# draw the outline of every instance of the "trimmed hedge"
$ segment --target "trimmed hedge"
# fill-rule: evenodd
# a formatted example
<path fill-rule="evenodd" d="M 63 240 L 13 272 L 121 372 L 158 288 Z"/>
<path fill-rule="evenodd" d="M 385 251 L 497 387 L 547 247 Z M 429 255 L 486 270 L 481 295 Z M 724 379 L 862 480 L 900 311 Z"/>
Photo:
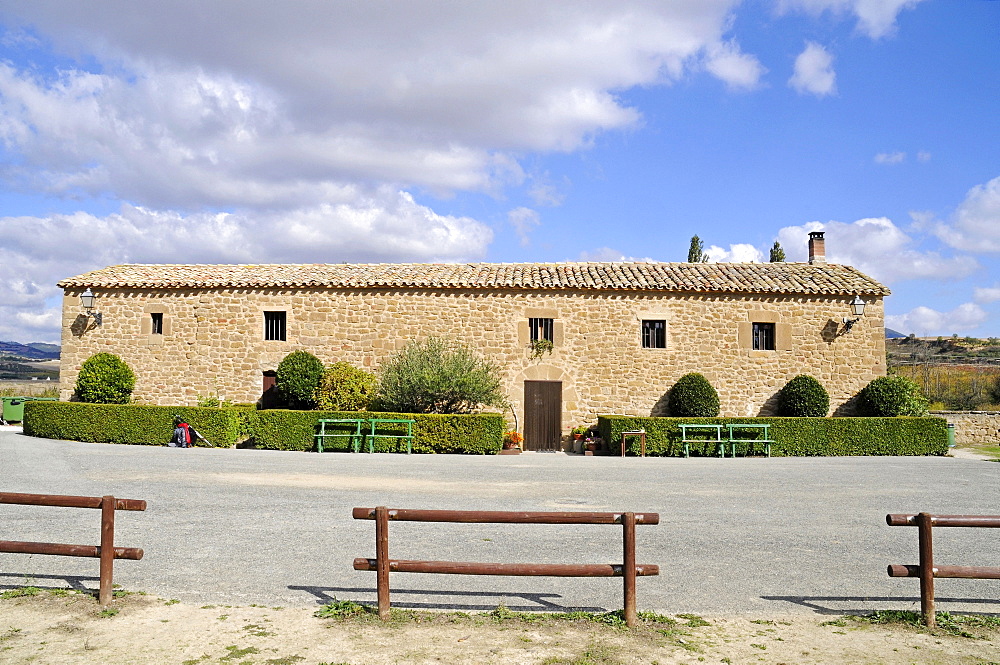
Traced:
<path fill-rule="evenodd" d="M 178 415 L 189 423 L 215 447 L 231 447 L 245 437 L 247 416 L 253 410 L 245 408 L 221 408 L 102 404 L 92 404 L 77 402 L 31 401 L 25 403 L 24 433 L 31 436 L 55 439 L 142 445 L 167 445 L 174 431 L 173 418 Z M 206 445 L 202 440 L 195 445 Z"/>
<path fill-rule="evenodd" d="M 793 418 L 771 417 L 731 418 L 699 418 L 599 416 L 598 430 L 613 452 L 620 453 L 621 432 L 643 429 L 647 432 L 647 455 L 678 456 L 684 453 L 679 423 L 726 425 L 732 423 L 770 424 L 771 452 L 772 456 L 920 455 L 944 455 L 948 449 L 946 420 L 938 417 L 852 418 Z M 715 455 L 715 444 L 693 444 L 689 445 L 692 454 Z"/>
<path fill-rule="evenodd" d="M 181 416 L 215 447 L 231 447 L 245 440 L 259 448 L 285 450 L 315 450 L 315 436 L 320 418 L 394 418 L 415 420 L 413 448 L 414 453 L 442 453 L 497 454 L 502 447 L 505 422 L 501 414 L 479 414 L 455 415 L 277 410 L 256 411 L 252 408 L 221 408 L 91 404 L 76 402 L 30 401 L 25 404 L 24 433 L 31 436 L 55 439 L 142 445 L 166 445 L 172 436 L 174 415 Z M 405 445 L 390 439 L 379 439 L 375 447 L 376 452 L 405 451 Z M 349 450 L 348 439 L 338 439 L 324 444 L 327 450 Z M 379 433 L 405 433 L 405 425 L 379 427 Z"/>
<path fill-rule="evenodd" d="M 287 450 L 316 450 L 315 437 L 320 419 L 366 419 L 373 418 L 400 419 L 413 419 L 413 453 L 428 453 L 497 454 L 501 450 L 506 421 L 501 414 L 412 414 L 377 412 L 350 412 L 266 410 L 253 413 L 251 428 L 253 444 L 260 448 Z M 376 439 L 375 452 L 406 452 L 405 444 L 389 439 Z M 350 450 L 349 439 L 330 439 L 323 444 L 325 450 Z M 383 425 L 378 428 L 379 433 L 406 434 L 406 425 Z M 354 431 L 348 425 L 339 429 L 327 428 L 327 432 L 349 433 Z"/>

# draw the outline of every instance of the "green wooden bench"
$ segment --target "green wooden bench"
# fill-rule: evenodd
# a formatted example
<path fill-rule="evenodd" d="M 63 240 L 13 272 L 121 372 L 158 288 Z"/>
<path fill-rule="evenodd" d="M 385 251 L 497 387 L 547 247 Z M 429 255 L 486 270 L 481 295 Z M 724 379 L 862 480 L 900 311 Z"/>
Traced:
<path fill-rule="evenodd" d="M 354 453 L 358 453 L 363 438 L 362 427 L 368 421 L 361 419 L 319 419 L 319 431 L 316 435 L 316 443 L 318 452 L 323 453 L 326 439 L 335 439 L 346 438 Z M 336 430 L 341 430 L 327 432 L 327 427 Z M 373 444 L 369 441 L 369 453 Z"/>
<path fill-rule="evenodd" d="M 715 443 L 715 452 L 721 457 L 725 457 L 725 446 L 727 442 L 722 436 L 722 425 L 706 424 L 678 424 L 681 431 L 685 458 L 689 458 L 689 448 L 692 443 Z M 691 435 L 704 433 L 706 435 L 700 438 Z M 710 437 L 714 434 L 714 438 Z"/>
<path fill-rule="evenodd" d="M 774 441 L 769 437 L 769 430 L 770 424 L 762 423 L 758 424 L 742 423 L 727 424 L 729 432 L 728 442 L 730 446 L 731 456 L 735 458 L 738 445 L 746 444 L 748 455 L 752 453 L 756 445 L 761 444 L 767 457 L 770 457 L 771 451 L 771 445 Z M 761 433 L 759 436 L 750 436 L 753 431 Z M 745 430 L 742 434 L 735 431 L 737 430 Z M 752 430 L 748 433 L 746 430 Z"/>
<path fill-rule="evenodd" d="M 405 441 L 407 448 L 407 454 L 412 454 L 413 428 L 415 421 L 411 419 L 382 419 L 374 418 L 369 420 L 370 430 L 368 437 L 369 452 L 372 452 L 374 443 L 376 439 L 383 439 L 401 440 Z M 377 431 L 380 426 L 391 425 L 401 425 L 406 424 L 407 434 L 379 434 Z"/>

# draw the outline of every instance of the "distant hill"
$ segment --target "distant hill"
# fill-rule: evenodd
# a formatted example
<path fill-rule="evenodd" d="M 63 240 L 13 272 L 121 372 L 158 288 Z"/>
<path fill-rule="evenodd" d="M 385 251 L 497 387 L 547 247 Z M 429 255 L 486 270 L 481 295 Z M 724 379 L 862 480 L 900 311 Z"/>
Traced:
<path fill-rule="evenodd" d="M 907 335 L 891 329 L 885 328 L 885 338 L 889 339 L 905 338 L 909 336 Z"/>
<path fill-rule="evenodd" d="M 22 344 L 15 342 L 8 342 L 0 341 L 0 355 L 39 360 L 50 360 L 59 359 L 61 347 L 57 345 L 44 343 L 36 343 Z"/>

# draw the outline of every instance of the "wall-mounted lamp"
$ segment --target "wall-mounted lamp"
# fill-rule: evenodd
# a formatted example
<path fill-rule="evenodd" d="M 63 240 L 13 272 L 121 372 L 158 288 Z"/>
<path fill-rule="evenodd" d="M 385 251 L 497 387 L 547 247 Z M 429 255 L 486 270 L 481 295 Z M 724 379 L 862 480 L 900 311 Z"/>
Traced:
<path fill-rule="evenodd" d="M 857 323 L 864 314 L 866 303 L 861 299 L 859 295 L 856 295 L 854 299 L 850 304 L 851 310 L 855 317 L 853 319 L 845 317 L 842 319 L 845 327 L 844 333 L 850 332 L 854 324 Z"/>
<path fill-rule="evenodd" d="M 95 305 L 96 297 L 89 287 L 80 296 L 82 306 L 86 311 L 86 315 L 94 318 L 95 325 L 101 325 L 103 317 L 101 312 L 94 312 L 93 310 Z"/>

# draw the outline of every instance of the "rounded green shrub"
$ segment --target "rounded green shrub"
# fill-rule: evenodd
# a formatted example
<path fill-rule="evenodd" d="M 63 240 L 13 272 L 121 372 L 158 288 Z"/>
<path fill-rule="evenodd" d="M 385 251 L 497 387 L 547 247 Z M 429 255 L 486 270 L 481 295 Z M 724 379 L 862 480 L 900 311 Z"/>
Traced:
<path fill-rule="evenodd" d="M 315 356 L 307 351 L 297 350 L 289 354 L 280 362 L 276 371 L 275 388 L 278 393 L 286 402 L 289 407 L 300 409 L 311 409 L 315 407 L 314 394 L 324 370 L 322 362 Z"/>
<path fill-rule="evenodd" d="M 375 375 L 355 367 L 346 362 L 337 362 L 324 370 L 315 392 L 314 399 L 318 409 L 325 411 L 357 411 L 366 410 L 377 392 L 378 382 Z"/>
<path fill-rule="evenodd" d="M 125 404 L 130 402 L 136 379 L 135 374 L 127 364 L 116 355 L 109 353 L 98 353 L 86 360 L 81 366 L 75 385 L 75 395 L 80 402 L 106 404 Z"/>
<path fill-rule="evenodd" d="M 379 367 L 379 384 L 377 400 L 380 409 L 404 413 L 432 413 L 445 414 L 468 413 L 485 406 L 504 408 L 509 404 L 503 391 L 503 369 L 499 364 L 480 356 L 473 350 L 453 340 L 431 336 L 423 340 L 413 340 Z"/>
<path fill-rule="evenodd" d="M 810 375 L 801 374 L 791 379 L 778 393 L 778 415 L 792 417 L 825 417 L 829 411 L 830 401 L 829 394 L 819 381 Z"/>
<path fill-rule="evenodd" d="M 922 393 L 920 386 L 910 379 L 900 376 L 886 376 L 876 378 L 861 390 L 858 396 L 858 409 L 862 415 L 890 417 L 901 416 L 922 416 L 927 414 L 929 401 Z"/>
<path fill-rule="evenodd" d="M 668 408 L 671 415 L 678 417 L 715 417 L 719 415 L 720 407 L 719 398 L 715 389 L 701 373 L 690 373 L 681 377 L 674 385 L 669 394 L 668 401 Z"/>

